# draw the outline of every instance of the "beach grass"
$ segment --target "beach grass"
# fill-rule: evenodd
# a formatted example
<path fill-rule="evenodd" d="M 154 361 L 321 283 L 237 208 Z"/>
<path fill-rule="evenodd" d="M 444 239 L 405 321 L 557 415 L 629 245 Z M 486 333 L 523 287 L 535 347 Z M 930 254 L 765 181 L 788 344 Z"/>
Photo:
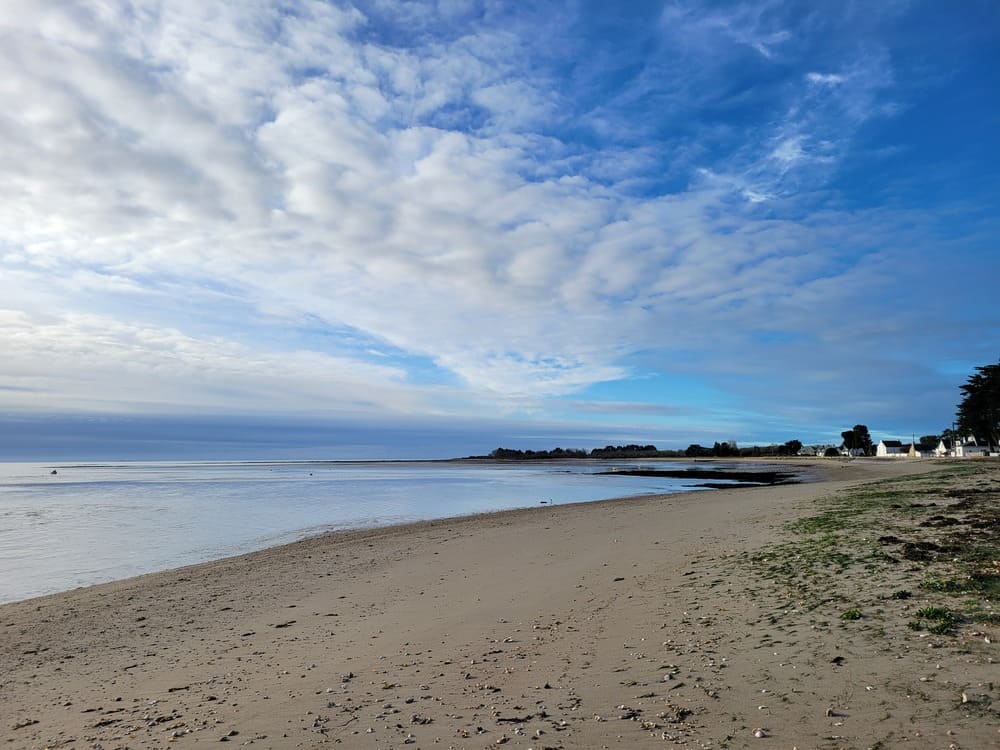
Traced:
<path fill-rule="evenodd" d="M 925 630 L 935 636 L 956 636 L 964 625 L 995 624 L 1000 618 L 1000 463 L 989 461 L 970 461 L 948 465 L 939 471 L 883 480 L 819 500 L 807 515 L 783 525 L 779 541 L 747 557 L 753 572 L 789 588 L 804 609 L 819 609 L 829 601 L 849 606 L 839 616 L 845 622 L 864 619 L 865 610 L 879 611 L 883 628 L 894 612 L 914 630 Z M 913 613 L 913 599 L 924 605 Z"/>

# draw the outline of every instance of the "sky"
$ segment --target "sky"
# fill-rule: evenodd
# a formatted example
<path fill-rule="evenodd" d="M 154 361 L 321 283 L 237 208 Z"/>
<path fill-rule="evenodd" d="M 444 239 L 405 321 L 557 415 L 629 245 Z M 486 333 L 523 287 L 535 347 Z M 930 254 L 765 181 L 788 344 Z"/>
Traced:
<path fill-rule="evenodd" d="M 850 2 L 572 2 L 243 0 L 4 0 L 0 10 L 0 458 L 114 456 L 431 457 L 486 452 L 495 447 L 594 447 L 635 441 L 672 449 L 712 441 L 839 443 L 841 431 L 863 422 L 876 440 L 939 432 L 951 424 L 965 378 L 1000 357 L 1000 7 L 993 0 Z"/>

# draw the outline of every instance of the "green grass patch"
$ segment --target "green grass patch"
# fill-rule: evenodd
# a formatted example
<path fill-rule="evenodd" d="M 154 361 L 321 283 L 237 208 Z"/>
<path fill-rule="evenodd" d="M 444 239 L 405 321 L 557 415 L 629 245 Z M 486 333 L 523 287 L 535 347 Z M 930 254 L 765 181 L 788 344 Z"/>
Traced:
<path fill-rule="evenodd" d="M 926 607 L 917 611 L 916 615 L 921 618 L 929 620 L 942 621 L 954 621 L 957 617 L 956 613 L 942 607 Z"/>
<path fill-rule="evenodd" d="M 908 623 L 902 619 L 899 624 L 938 634 L 952 634 L 959 622 L 991 622 L 998 616 L 985 605 L 1000 598 L 1000 537 L 994 530 L 1000 513 L 1000 466 L 972 463 L 945 467 L 938 471 L 878 481 L 819 500 L 810 515 L 785 524 L 783 540 L 743 559 L 749 560 L 756 574 L 788 586 L 802 610 L 829 610 L 838 603 L 852 607 L 839 615 L 844 622 L 861 618 L 864 606 L 911 599 L 916 591 L 942 599 L 943 610 L 953 616 L 936 618 L 924 612 Z M 856 601 L 858 580 L 871 581 L 872 601 Z M 902 582 L 905 586 L 886 591 L 891 579 Z M 942 524 L 935 516 L 957 519 L 958 523 Z M 879 590 L 878 581 L 885 581 L 886 587 Z"/>
<path fill-rule="evenodd" d="M 967 611 L 967 619 L 972 622 L 980 623 L 986 625 L 1000 625 L 1000 612 L 988 611 L 976 606 L 972 606 Z"/>
<path fill-rule="evenodd" d="M 918 625 L 915 629 L 926 627 L 929 632 L 936 635 L 954 635 L 958 626 L 966 619 L 959 613 L 944 607 L 933 606 L 920 609 L 915 614 L 920 619 L 916 621 Z M 912 622 L 909 627 L 914 627 Z"/>
<path fill-rule="evenodd" d="M 973 595 L 994 601 L 1000 601 L 1000 574 L 974 572 L 965 576 L 941 578 L 933 577 L 925 580 L 922 586 L 927 590 L 940 593 L 959 595 Z"/>

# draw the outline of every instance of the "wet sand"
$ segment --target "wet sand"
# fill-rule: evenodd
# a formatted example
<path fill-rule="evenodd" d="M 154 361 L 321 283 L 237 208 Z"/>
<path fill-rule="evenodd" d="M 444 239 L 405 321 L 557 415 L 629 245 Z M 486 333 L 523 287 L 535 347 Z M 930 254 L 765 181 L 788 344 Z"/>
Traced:
<path fill-rule="evenodd" d="M 955 636 L 941 637 L 901 627 L 895 610 L 875 608 L 899 582 L 865 569 L 832 571 L 825 603 L 821 579 L 809 593 L 763 571 L 761 562 L 788 534 L 786 522 L 815 513 L 817 501 L 883 478 L 939 470 L 940 461 L 814 461 L 808 462 L 826 481 L 558 506 L 321 537 L 234 558 L 1 606 L 0 611 L 0 744 L 12 748 L 124 748 L 217 746 L 221 742 L 263 748 L 316 748 L 335 744 L 361 748 L 599 748 L 603 747 L 1000 748 L 997 652 L 997 623 L 961 623 Z M 857 623 L 842 619 L 845 591 L 855 592 L 865 614 Z M 998 482 L 995 473 L 947 480 L 953 483 Z M 915 594 L 899 607 L 919 607 L 926 597 Z"/>

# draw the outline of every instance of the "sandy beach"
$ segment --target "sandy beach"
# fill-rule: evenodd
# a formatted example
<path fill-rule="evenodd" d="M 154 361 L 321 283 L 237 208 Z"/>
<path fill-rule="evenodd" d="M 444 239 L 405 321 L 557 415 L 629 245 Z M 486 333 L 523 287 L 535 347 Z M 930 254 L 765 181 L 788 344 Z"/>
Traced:
<path fill-rule="evenodd" d="M 315 748 L 334 744 L 362 748 L 601 748 L 605 747 L 1000 748 L 1000 604 L 992 587 L 1000 577 L 1000 560 L 987 554 L 1000 508 L 1000 461 L 816 461 L 808 463 L 825 481 L 559 506 L 322 537 L 235 558 L 0 606 L 0 741 L 6 748 L 128 748 L 216 746 L 221 742 L 263 748 Z M 964 564 L 980 569 L 966 586 Z"/>

